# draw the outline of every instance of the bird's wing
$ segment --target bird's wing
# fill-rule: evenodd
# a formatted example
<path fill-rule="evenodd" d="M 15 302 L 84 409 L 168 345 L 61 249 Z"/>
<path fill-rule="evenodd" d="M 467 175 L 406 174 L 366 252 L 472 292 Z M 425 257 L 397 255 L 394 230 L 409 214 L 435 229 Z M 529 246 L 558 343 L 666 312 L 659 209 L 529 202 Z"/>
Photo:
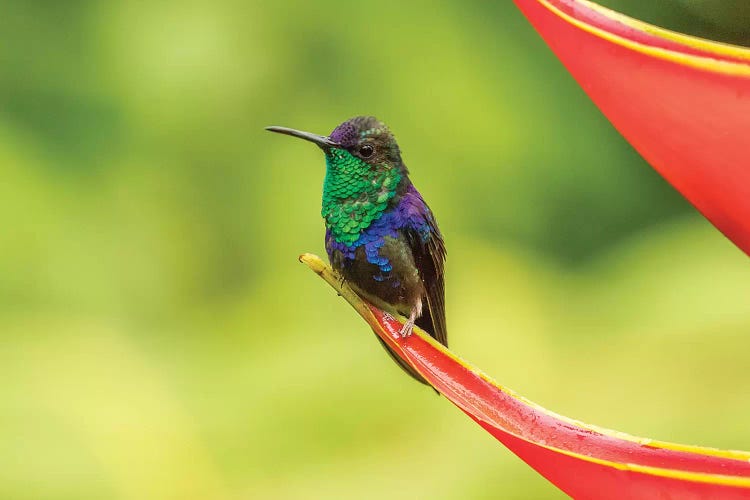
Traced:
<path fill-rule="evenodd" d="M 442 344 L 447 346 L 447 331 L 445 315 L 444 282 L 444 263 L 446 256 L 446 251 L 443 239 L 432 213 L 421 198 L 425 209 L 420 217 L 411 219 L 411 223 L 407 227 L 405 233 L 413 254 L 414 260 L 425 288 L 427 303 L 423 307 L 422 316 L 416 320 L 416 324 L 429 333 Z"/>

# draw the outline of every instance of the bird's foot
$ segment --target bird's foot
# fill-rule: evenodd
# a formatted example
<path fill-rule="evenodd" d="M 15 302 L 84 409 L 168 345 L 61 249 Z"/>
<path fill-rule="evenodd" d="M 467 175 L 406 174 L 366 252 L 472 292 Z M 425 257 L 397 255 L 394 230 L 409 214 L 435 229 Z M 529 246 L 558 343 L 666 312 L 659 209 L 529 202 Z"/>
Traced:
<path fill-rule="evenodd" d="M 416 318 L 421 314 L 422 305 L 420 300 L 417 305 L 411 309 L 411 313 L 408 319 L 402 328 L 400 334 L 402 338 L 409 337 L 412 333 Z"/>
<path fill-rule="evenodd" d="M 342 275 L 340 276 L 339 277 L 339 289 L 343 288 L 346 282 L 346 278 Z M 341 292 L 337 290 L 337 294 L 340 298 L 342 296 Z"/>
<path fill-rule="evenodd" d="M 400 332 L 401 337 L 403 338 L 407 337 L 411 335 L 413 330 L 414 322 L 412 319 L 409 319 L 403 326 Z"/>

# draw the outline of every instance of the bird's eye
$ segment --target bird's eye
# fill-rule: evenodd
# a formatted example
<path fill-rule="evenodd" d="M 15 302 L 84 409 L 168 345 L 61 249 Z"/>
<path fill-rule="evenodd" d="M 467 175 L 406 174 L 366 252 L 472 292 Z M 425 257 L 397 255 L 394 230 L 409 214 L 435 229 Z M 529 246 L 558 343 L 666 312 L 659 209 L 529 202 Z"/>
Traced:
<path fill-rule="evenodd" d="M 371 157 L 374 153 L 374 147 L 368 144 L 364 144 L 366 145 L 361 146 L 358 151 L 359 155 L 363 158 L 367 158 Z"/>

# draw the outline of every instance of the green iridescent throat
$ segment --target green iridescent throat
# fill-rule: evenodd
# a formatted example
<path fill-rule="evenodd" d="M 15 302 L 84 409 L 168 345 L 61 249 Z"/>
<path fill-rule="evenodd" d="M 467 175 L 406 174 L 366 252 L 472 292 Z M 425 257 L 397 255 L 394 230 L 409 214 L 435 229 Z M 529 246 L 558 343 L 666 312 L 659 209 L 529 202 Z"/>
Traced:
<path fill-rule="evenodd" d="M 395 195 L 402 176 L 398 168 L 392 168 L 386 165 L 381 168 L 373 167 L 345 150 L 333 149 L 326 154 L 327 169 L 323 189 L 322 216 L 335 241 L 351 246 L 356 242 L 361 232 L 380 216 L 387 207 L 388 203 Z"/>

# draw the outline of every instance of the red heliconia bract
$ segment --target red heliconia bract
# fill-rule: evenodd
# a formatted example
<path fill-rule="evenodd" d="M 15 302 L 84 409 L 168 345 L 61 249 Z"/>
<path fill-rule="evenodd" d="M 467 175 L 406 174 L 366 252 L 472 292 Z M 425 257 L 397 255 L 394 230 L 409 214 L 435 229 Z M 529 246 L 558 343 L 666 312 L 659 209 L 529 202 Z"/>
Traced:
<path fill-rule="evenodd" d="M 559 488 L 575 498 L 640 499 L 644 498 L 717 499 L 750 498 L 750 453 L 680 445 L 639 438 L 581 423 L 553 413 L 500 386 L 478 370 L 460 359 L 418 328 L 410 337 L 401 337 L 401 322 L 364 301 L 342 282 L 337 274 L 316 256 L 306 254 L 300 258 L 344 297 L 397 355 L 410 364 L 435 388 L 508 448 Z"/>
<path fill-rule="evenodd" d="M 661 29 L 624 16 L 587 1 L 577 0 L 515 0 L 516 4 L 593 101 L 617 129 L 652 166 L 721 231 L 746 253 L 750 254 L 750 153 L 746 143 L 750 125 L 750 49 L 711 42 Z"/>

